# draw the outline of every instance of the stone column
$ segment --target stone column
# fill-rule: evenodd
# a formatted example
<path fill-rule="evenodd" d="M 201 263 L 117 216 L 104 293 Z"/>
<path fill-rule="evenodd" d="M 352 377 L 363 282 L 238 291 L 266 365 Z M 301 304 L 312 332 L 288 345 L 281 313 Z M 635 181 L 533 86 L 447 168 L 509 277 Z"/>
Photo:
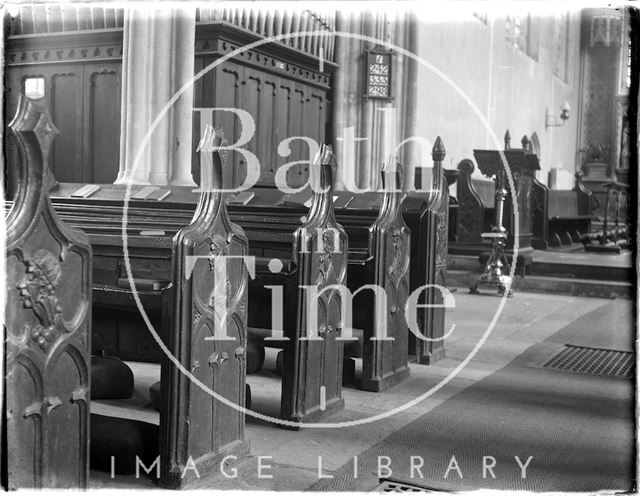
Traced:
<path fill-rule="evenodd" d="M 415 15 L 408 11 L 399 10 L 391 13 L 369 11 L 357 12 L 337 12 L 337 30 L 366 36 L 379 40 L 379 42 L 336 36 L 335 62 L 339 65 L 334 78 L 334 93 L 341 96 L 333 100 L 333 135 L 336 139 L 336 149 L 339 169 L 336 180 L 336 189 L 343 190 L 355 177 L 355 187 L 379 189 L 381 167 L 394 149 L 396 158 L 404 165 L 405 177 L 404 185 L 413 184 L 413 172 L 416 167 L 430 165 L 421 161 L 429 156 L 431 145 L 425 148 L 411 142 L 396 150 L 401 141 L 416 135 L 417 63 L 408 57 L 397 52 L 393 56 L 391 101 L 363 98 L 365 83 L 365 50 L 372 49 L 386 41 L 416 53 L 417 23 Z"/>
<path fill-rule="evenodd" d="M 145 144 L 145 137 L 162 109 L 178 90 L 194 76 L 195 8 L 170 8 L 157 4 L 153 8 L 133 7 L 126 10 L 124 25 L 123 44 L 122 94 L 120 168 L 115 184 L 195 185 L 191 173 L 191 164 L 193 88 L 188 88 L 163 116 Z M 134 170 L 134 161 L 142 146 L 141 156 Z"/>

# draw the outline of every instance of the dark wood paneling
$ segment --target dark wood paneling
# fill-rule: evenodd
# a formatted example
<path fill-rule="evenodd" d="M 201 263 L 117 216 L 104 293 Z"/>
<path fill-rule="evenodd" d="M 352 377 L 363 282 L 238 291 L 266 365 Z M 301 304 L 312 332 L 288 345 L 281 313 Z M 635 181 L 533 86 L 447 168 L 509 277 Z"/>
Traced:
<path fill-rule="evenodd" d="M 120 115 L 121 83 L 120 68 L 111 67 L 107 69 L 104 65 L 86 65 L 84 69 L 84 137 L 86 141 L 83 163 L 87 165 L 83 168 L 86 182 L 95 183 L 113 183 L 117 177 L 118 171 L 120 144 Z"/>
<path fill-rule="evenodd" d="M 52 117 L 62 135 L 54 142 L 52 157 L 52 170 L 58 180 L 67 182 L 84 181 L 82 170 L 82 140 L 83 130 L 82 121 L 83 73 L 81 67 L 67 67 L 71 72 L 65 73 L 61 72 L 55 73 L 47 78 L 51 82 L 46 86 L 50 88 L 48 98 Z"/>
<path fill-rule="evenodd" d="M 52 117 L 61 134 L 53 144 L 50 167 L 57 180 L 65 182 L 87 182 L 112 183 L 117 175 L 119 162 L 121 67 L 119 60 L 100 63 L 63 63 L 8 67 L 7 112 L 15 111 L 18 96 L 24 89 L 24 80 L 33 77 L 42 77 L 45 81 L 45 95 Z M 15 160 L 13 152 L 8 151 L 8 160 Z"/>

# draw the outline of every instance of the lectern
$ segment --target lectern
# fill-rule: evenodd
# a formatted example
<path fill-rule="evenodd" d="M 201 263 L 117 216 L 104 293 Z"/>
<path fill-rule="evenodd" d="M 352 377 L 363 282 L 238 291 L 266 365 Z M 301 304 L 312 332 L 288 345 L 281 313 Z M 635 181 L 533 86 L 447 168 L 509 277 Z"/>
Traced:
<path fill-rule="evenodd" d="M 523 136 L 521 149 L 512 149 L 510 145 L 510 134 L 508 130 L 505 135 L 505 151 L 491 150 L 474 150 L 474 156 L 479 168 L 483 175 L 494 180 L 495 186 L 495 206 L 494 223 L 491 232 L 482 234 L 483 239 L 491 240 L 492 248 L 483 273 L 471 288 L 471 292 L 477 292 L 478 285 L 495 285 L 502 294 L 511 283 L 509 263 L 505 254 L 505 248 L 509 249 L 512 258 L 516 239 L 515 226 L 518 225 L 518 247 L 519 263 L 524 263 L 525 258 L 520 255 L 532 251 L 531 240 L 533 233 L 531 190 L 536 170 L 540 170 L 538 158 L 531 148 L 531 144 L 527 137 Z M 507 166 L 511 172 L 514 190 L 510 187 L 506 172 Z M 513 207 L 514 201 L 517 206 L 517 217 Z"/>

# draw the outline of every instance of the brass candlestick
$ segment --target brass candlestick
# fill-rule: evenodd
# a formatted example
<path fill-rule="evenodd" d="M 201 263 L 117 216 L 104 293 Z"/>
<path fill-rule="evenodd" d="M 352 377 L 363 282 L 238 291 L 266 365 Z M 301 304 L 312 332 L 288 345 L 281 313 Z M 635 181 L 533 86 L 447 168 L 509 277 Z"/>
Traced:
<path fill-rule="evenodd" d="M 507 236 L 507 232 L 503 225 L 503 221 L 504 203 L 507 195 L 507 191 L 504 187 L 504 171 L 500 171 L 496 176 L 495 205 L 495 223 L 491 232 L 481 234 L 481 238 L 491 240 L 492 243 L 490 255 L 485 265 L 483 272 L 476 281 L 470 288 L 470 293 L 479 295 L 478 286 L 496 286 L 500 295 L 504 295 L 508 291 L 508 297 L 512 296 L 513 292 L 510 288 L 513 280 L 509 273 L 510 271 L 510 266 L 504 252 L 504 247 Z"/>

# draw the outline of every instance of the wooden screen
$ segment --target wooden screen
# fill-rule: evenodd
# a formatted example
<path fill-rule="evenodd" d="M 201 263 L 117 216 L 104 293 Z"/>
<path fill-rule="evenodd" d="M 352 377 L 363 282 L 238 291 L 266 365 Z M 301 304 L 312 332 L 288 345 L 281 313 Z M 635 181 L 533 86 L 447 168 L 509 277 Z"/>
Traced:
<path fill-rule="evenodd" d="M 19 96 L 25 89 L 28 80 L 36 78 L 44 79 L 43 91 L 51 116 L 61 134 L 53 144 L 50 168 L 59 182 L 112 183 L 117 177 L 119 158 L 122 30 L 115 29 L 98 33 L 88 31 L 71 35 L 63 33 L 48 36 L 10 37 L 7 42 L 6 93 L 7 116 L 16 112 Z M 10 163 L 16 160 L 15 145 L 7 142 L 7 153 Z"/>

